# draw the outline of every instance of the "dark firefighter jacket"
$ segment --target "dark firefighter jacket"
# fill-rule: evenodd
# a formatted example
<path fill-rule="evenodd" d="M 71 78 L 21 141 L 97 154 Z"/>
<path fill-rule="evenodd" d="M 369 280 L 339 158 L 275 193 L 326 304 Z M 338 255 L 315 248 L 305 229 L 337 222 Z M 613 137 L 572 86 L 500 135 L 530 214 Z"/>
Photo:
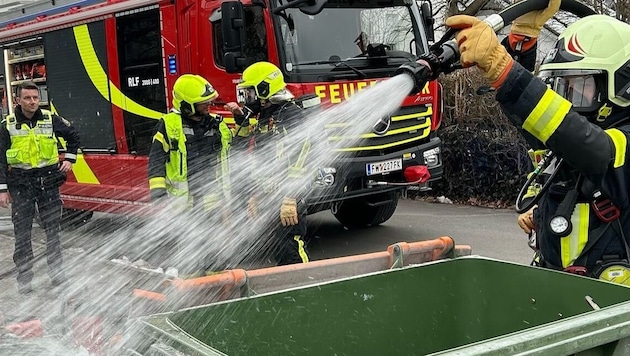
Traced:
<path fill-rule="evenodd" d="M 55 137 L 60 137 L 64 139 L 66 144 L 66 152 L 64 156 L 64 160 L 74 163 L 76 162 L 77 152 L 80 146 L 80 138 L 77 130 L 73 127 L 69 121 L 55 114 L 51 114 L 53 125 L 53 130 Z M 11 147 L 11 140 L 5 118 L 0 126 L 0 192 L 7 192 L 7 179 L 9 167 L 7 163 L 6 151 Z M 40 108 L 30 120 L 24 116 L 19 105 L 14 109 L 17 125 L 22 124 L 27 125 L 31 128 L 35 126 L 36 122 L 44 119 L 44 113 L 48 116 L 48 111 L 43 112 Z M 19 169 L 26 174 L 36 174 L 40 171 L 45 170 L 50 171 L 48 167 L 36 168 L 31 170 Z"/>
<path fill-rule="evenodd" d="M 252 115 L 257 115 L 258 123 L 254 133 L 256 157 L 274 158 L 274 164 L 280 171 L 270 175 L 269 169 L 255 174 L 256 178 L 264 178 L 249 183 L 257 186 L 264 185 L 255 189 L 282 189 L 284 195 L 300 200 L 306 197 L 310 181 L 306 175 L 313 173 L 308 170 L 307 158 L 310 152 L 311 144 L 307 135 L 302 132 L 297 132 L 298 126 L 306 116 L 306 112 L 295 101 L 287 101 L 279 104 L 273 104 L 268 107 L 251 107 Z M 236 116 L 234 121 L 238 124 L 243 124 L 244 116 Z M 258 163 L 259 168 L 264 168 L 265 164 Z"/>
<path fill-rule="evenodd" d="M 223 145 L 219 119 L 209 116 L 197 121 L 186 118 L 182 118 L 182 126 L 185 137 L 188 191 L 195 199 L 202 199 L 205 195 L 219 192 L 223 195 L 223 187 L 211 187 L 210 183 L 215 183 L 217 178 L 224 179 L 221 175 L 223 171 L 219 167 L 222 151 Z M 169 160 L 170 152 L 164 151 L 162 140 L 154 139 L 158 136 L 165 138 L 167 142 L 171 142 L 171 150 L 177 150 L 178 143 L 168 136 L 164 119 L 160 119 L 155 129 L 155 133 L 150 152 L 148 171 L 150 181 L 155 179 L 166 180 L 166 165 Z M 166 195 L 166 189 L 151 189 L 152 200 Z"/>
<path fill-rule="evenodd" d="M 605 130 L 589 122 L 586 118 L 571 110 L 571 103 L 549 88 L 518 63 L 515 63 L 503 85 L 497 92 L 496 98 L 511 122 L 517 127 L 522 129 L 541 146 L 547 147 L 567 163 L 564 177 L 575 177 L 579 172 L 583 175 L 585 182 L 572 216 L 573 229 L 569 236 L 559 237 L 551 233 L 549 222 L 563 197 L 575 183 L 575 179 L 555 182 L 540 200 L 539 206 L 534 212 L 534 218 L 537 229 L 537 235 L 543 260 L 554 266 L 563 268 L 573 265 L 589 239 L 602 234 L 588 254 L 588 259 L 584 264 L 590 271 L 603 254 L 614 254 L 626 258 L 622 241 L 621 230 L 613 224 L 606 228 L 600 227 L 605 224 L 597 218 L 589 203 L 592 199 L 589 194 L 598 188 L 623 212 L 629 209 L 628 193 L 630 170 L 627 140 L 630 133 L 630 126 L 623 125 Z M 620 221 L 624 232 L 630 232 L 630 219 L 626 218 Z"/>

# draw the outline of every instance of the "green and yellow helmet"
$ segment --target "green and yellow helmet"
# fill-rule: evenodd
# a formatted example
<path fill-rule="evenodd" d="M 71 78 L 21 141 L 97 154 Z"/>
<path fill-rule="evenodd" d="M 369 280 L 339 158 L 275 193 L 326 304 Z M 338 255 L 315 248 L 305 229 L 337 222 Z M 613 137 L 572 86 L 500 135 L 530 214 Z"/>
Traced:
<path fill-rule="evenodd" d="M 540 67 L 539 76 L 549 84 L 553 90 L 572 102 L 573 109 L 585 115 L 593 114 L 597 115 L 599 121 L 604 121 L 613 106 L 624 108 L 630 106 L 630 25 L 605 15 L 592 15 L 581 19 L 572 24 L 559 36 L 555 46 L 547 55 Z"/>
<path fill-rule="evenodd" d="M 199 75 L 189 74 L 183 74 L 175 81 L 173 88 L 173 101 L 172 99 L 173 108 L 185 115 L 189 116 L 195 113 L 194 105 L 199 103 L 210 102 L 216 99 L 219 94 L 207 80 Z"/>
<path fill-rule="evenodd" d="M 245 90 L 249 88 L 253 88 L 257 97 L 266 100 L 286 87 L 286 83 L 284 81 L 283 75 L 279 68 L 272 63 L 261 61 L 253 64 L 246 68 L 242 75 L 242 81 L 237 85 L 237 89 L 241 90 Z"/>

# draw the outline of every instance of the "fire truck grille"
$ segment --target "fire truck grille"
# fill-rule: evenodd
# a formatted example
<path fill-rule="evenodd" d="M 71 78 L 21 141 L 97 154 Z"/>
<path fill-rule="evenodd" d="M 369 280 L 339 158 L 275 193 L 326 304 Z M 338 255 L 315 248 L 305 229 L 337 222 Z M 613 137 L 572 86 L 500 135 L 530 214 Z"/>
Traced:
<path fill-rule="evenodd" d="M 325 127 L 329 133 L 328 140 L 337 147 L 341 147 L 337 151 L 353 155 L 366 156 L 383 155 L 409 147 L 420 145 L 429 139 L 433 109 L 431 105 L 421 106 L 404 107 L 391 116 L 392 121 L 390 127 L 384 135 L 379 135 L 373 132 L 369 132 L 356 136 L 343 136 L 339 135 L 339 125 L 332 124 Z"/>

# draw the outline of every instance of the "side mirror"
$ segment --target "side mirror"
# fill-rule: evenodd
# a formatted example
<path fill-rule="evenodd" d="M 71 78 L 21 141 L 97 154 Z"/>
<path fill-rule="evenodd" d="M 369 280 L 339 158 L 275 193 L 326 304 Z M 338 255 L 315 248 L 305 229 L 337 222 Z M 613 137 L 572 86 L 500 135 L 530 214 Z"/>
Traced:
<path fill-rule="evenodd" d="M 287 3 L 276 8 L 273 11 L 274 14 L 278 15 L 288 8 L 298 8 L 302 13 L 313 16 L 319 14 L 323 10 L 323 6 L 326 4 L 327 0 L 287 0 Z"/>
<path fill-rule="evenodd" d="M 327 0 L 313 0 L 309 1 L 305 4 L 299 7 L 300 11 L 305 14 L 307 15 L 311 15 L 313 16 L 318 14 L 323 10 L 323 6 L 326 4 Z"/>
<path fill-rule="evenodd" d="M 243 54 L 243 43 L 245 42 L 244 15 L 243 4 L 239 1 L 227 1 L 222 3 L 221 8 L 223 40 L 224 58 L 224 62 L 227 73 L 241 73 L 245 68 L 245 58 Z"/>
<path fill-rule="evenodd" d="M 434 25 L 435 21 L 432 14 L 432 10 L 431 6 L 429 2 L 423 2 L 420 8 L 423 22 L 426 26 L 427 41 L 432 42 L 435 40 L 434 29 Z"/>

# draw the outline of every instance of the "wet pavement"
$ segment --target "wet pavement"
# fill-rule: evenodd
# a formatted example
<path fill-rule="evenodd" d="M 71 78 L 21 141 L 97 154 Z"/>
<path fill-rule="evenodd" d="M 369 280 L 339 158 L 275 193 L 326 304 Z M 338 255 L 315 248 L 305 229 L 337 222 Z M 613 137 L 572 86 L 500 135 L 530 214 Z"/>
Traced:
<path fill-rule="evenodd" d="M 63 339 L 63 323 L 59 322 L 63 310 L 65 289 L 52 287 L 47 272 L 46 259 L 39 257 L 34 265 L 35 276 L 32 284 L 33 292 L 28 295 L 18 295 L 12 254 L 14 249 L 14 237 L 13 228 L 8 209 L 0 209 L 0 315 L 2 319 L 0 323 L 0 355 L 82 355 L 84 350 L 78 349 Z M 34 223 L 32 240 L 34 255 L 41 256 L 45 251 L 45 233 Z M 24 333 L 37 335 L 41 332 L 42 337 L 32 338 L 20 338 L 11 333 L 6 332 L 7 327 L 15 328 L 17 324 L 25 327 Z M 64 251 L 64 258 L 71 260 L 77 257 L 82 252 L 71 247 Z M 19 324 L 25 322 L 29 324 Z"/>
<path fill-rule="evenodd" d="M 61 236 L 63 248 L 64 267 L 69 282 L 59 287 L 53 287 L 48 274 L 45 255 L 46 237 L 44 232 L 35 221 L 32 232 L 32 242 L 35 261 L 33 270 L 35 275 L 32 283 L 33 291 L 27 295 L 20 295 L 17 290 L 16 274 L 12 257 L 15 239 L 9 209 L 0 209 L 0 356 L 41 355 L 88 356 L 86 348 L 76 344 L 78 333 L 85 339 L 85 345 L 102 343 L 124 327 L 132 310 L 132 300 L 131 295 L 133 288 L 145 288 L 151 290 L 157 282 L 164 282 L 164 275 L 127 265 L 112 265 L 112 259 L 124 256 L 132 261 L 137 261 L 133 251 L 115 251 L 117 246 L 133 247 L 133 243 L 119 243 L 130 237 L 125 235 L 138 220 L 118 215 L 96 214 L 90 221 L 79 227 L 63 230 Z M 15 329 L 16 325 L 23 328 L 22 332 L 38 337 L 20 338 L 6 331 L 7 327 Z M 93 320 L 94 315 L 106 316 L 109 320 Z M 254 267 L 265 267 L 266 262 L 258 261 Z"/>

